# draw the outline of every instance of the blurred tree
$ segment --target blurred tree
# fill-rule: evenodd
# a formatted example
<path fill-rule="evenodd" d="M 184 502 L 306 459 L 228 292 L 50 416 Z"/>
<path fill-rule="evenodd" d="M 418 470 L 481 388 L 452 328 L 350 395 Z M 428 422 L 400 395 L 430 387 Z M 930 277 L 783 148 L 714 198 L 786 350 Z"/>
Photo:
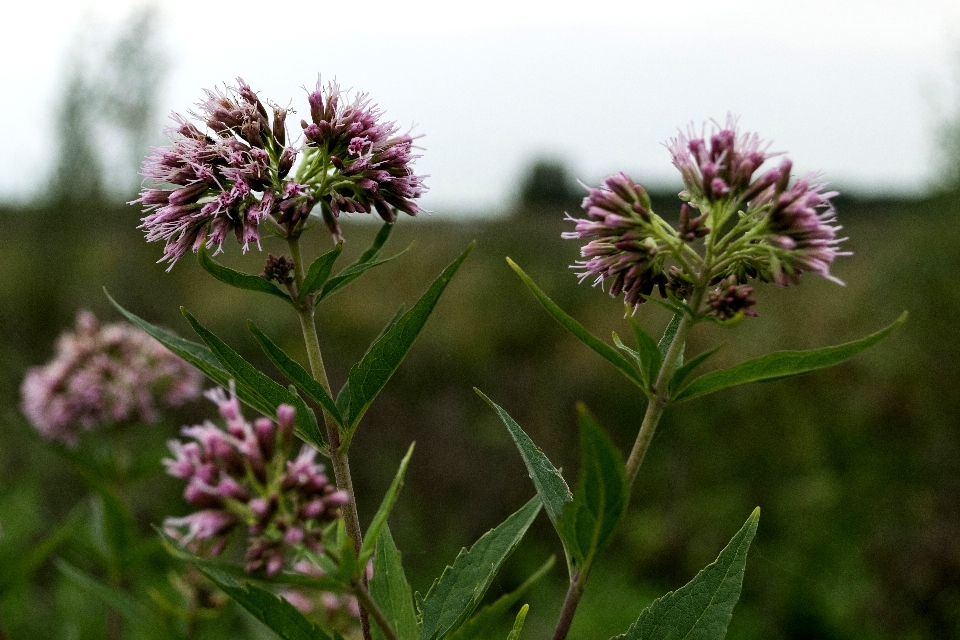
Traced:
<path fill-rule="evenodd" d="M 70 52 L 63 93 L 58 101 L 56 165 L 50 189 L 51 199 L 58 209 L 74 209 L 78 206 L 106 199 L 125 199 L 135 191 L 137 169 L 155 129 L 158 91 L 167 66 L 156 39 L 157 12 L 151 5 L 135 9 L 111 34 L 105 34 L 103 25 L 87 25 L 81 29 Z"/>
<path fill-rule="evenodd" d="M 537 207 L 564 206 L 576 201 L 580 195 L 574 180 L 571 177 L 564 162 L 560 160 L 547 158 L 539 158 L 532 163 L 526 171 L 520 183 L 519 202 L 520 207 Z"/>

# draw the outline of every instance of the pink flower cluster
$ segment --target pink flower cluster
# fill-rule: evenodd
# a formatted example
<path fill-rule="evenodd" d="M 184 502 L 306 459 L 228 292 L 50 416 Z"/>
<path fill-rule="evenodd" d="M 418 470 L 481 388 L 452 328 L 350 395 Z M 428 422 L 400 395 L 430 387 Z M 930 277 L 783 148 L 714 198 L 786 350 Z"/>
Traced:
<path fill-rule="evenodd" d="M 645 301 L 644 296 L 651 294 L 655 286 L 663 287 L 666 281 L 663 272 L 663 257 L 659 256 L 660 245 L 651 233 L 652 216 L 649 197 L 642 186 L 634 182 L 623 172 L 606 179 L 602 187 L 590 190 L 582 205 L 587 214 L 585 219 L 566 218 L 576 224 L 575 231 L 562 233 L 565 239 L 590 239 L 581 249 L 581 255 L 585 260 L 578 261 L 572 268 L 581 270 L 579 277 L 581 282 L 590 275 L 596 275 L 595 285 L 610 279 L 610 295 L 616 298 L 622 291 L 626 304 L 635 308 Z"/>
<path fill-rule="evenodd" d="M 207 552 L 217 555 L 226 547 L 231 531 L 245 525 L 247 538 L 246 571 L 265 570 L 268 575 L 276 574 L 287 565 L 289 549 L 307 548 L 322 554 L 322 529 L 340 515 L 340 507 L 347 502 L 347 493 L 338 490 L 323 472 L 323 466 L 315 462 L 316 450 L 305 445 L 295 460 L 286 459 L 293 443 L 294 409 L 288 405 L 278 406 L 276 423 L 267 418 L 258 418 L 252 424 L 243 417 L 237 397 L 216 388 L 206 395 L 217 404 L 226 425 L 225 431 L 210 421 L 181 430 L 187 441 L 173 440 L 168 444 L 174 457 L 163 460 L 169 475 L 188 481 L 183 496 L 189 504 L 201 509 L 185 517 L 167 519 L 164 524 L 170 534 L 199 552 L 203 543 Z"/>
<path fill-rule="evenodd" d="M 414 200 L 424 193 L 423 177 L 413 174 L 412 137 L 398 134 L 395 124 L 378 122 L 381 114 L 362 93 L 350 101 L 335 83 L 308 94 L 312 123 L 302 122 L 305 138 L 302 146 L 289 142 L 286 130 L 287 109 L 271 106 L 270 113 L 249 85 L 238 77 L 238 86 L 207 92 L 194 117 L 205 125 L 205 132 L 178 113 L 173 116 L 176 126 L 166 131 L 173 143 L 171 147 L 155 148 L 143 164 L 142 175 L 151 182 L 134 202 L 142 204 L 146 215 L 141 222 L 148 241 L 165 241 L 164 258 L 171 266 L 189 250 L 196 252 L 203 245 L 221 250 L 227 234 L 233 232 L 245 250 L 260 241 L 260 226 L 269 218 L 293 232 L 301 227 L 317 203 L 323 203 L 322 216 L 334 237 L 340 239 L 338 213 L 376 210 L 384 220 L 394 221 L 396 209 L 413 215 L 419 210 Z M 292 172 L 298 156 L 303 158 L 298 170 Z"/>
<path fill-rule="evenodd" d="M 110 324 L 102 326 L 90 311 L 82 311 L 77 315 L 75 331 L 62 334 L 56 343 L 56 356 L 46 365 L 29 369 L 21 386 L 22 410 L 33 426 L 45 437 L 74 447 L 82 431 L 109 424 L 138 421 L 155 422 L 159 419 L 158 405 L 177 406 L 200 395 L 202 375 L 141 330 L 128 324 Z"/>

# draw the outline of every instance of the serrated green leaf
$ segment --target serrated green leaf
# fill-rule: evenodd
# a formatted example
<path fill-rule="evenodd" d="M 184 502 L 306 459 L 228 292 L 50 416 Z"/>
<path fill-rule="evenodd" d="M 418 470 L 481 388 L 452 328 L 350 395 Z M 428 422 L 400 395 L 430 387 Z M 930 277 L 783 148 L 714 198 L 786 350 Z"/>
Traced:
<path fill-rule="evenodd" d="M 583 574 L 588 572 L 596 555 L 608 545 L 627 507 L 629 495 L 629 487 L 626 480 L 622 456 L 602 431 L 595 419 L 581 402 L 577 407 L 579 417 L 581 445 L 581 463 L 577 485 L 573 495 L 573 501 L 565 505 L 558 522 L 558 530 L 568 554 L 576 563 L 571 569 L 571 579 L 574 571 Z"/>
<path fill-rule="evenodd" d="M 519 640 L 522 630 L 524 626 L 526 617 L 529 610 L 529 605 L 525 604 L 518 613 L 513 627 L 511 631 L 507 636 L 507 640 Z"/>
<path fill-rule="evenodd" d="M 311 622 L 290 603 L 259 587 L 251 584 L 241 586 L 229 575 L 212 568 L 196 564 L 198 570 L 211 580 L 225 593 L 281 638 L 285 640 L 332 640 L 328 634 Z"/>
<path fill-rule="evenodd" d="M 224 266 L 215 261 L 210 255 L 205 245 L 201 245 L 197 253 L 198 261 L 202 268 L 218 280 L 236 288 L 269 294 L 282 299 L 288 303 L 294 304 L 289 295 L 272 282 L 262 277 L 246 274 Z"/>
<path fill-rule="evenodd" d="M 759 508 L 757 508 L 712 564 L 701 570 L 693 580 L 675 592 L 671 592 L 656 600 L 641 613 L 637 621 L 623 634 L 611 640 L 721 640 L 725 637 L 735 604 L 739 600 L 748 549 L 756 533 L 759 517 Z"/>
<path fill-rule="evenodd" d="M 254 336 L 267 356 L 275 366 L 305 394 L 324 408 L 333 418 L 336 423 L 342 427 L 344 426 L 343 418 L 338 407 L 320 383 L 315 380 L 301 365 L 290 357 L 252 322 L 248 320 L 248 328 Z"/>
<path fill-rule="evenodd" d="M 685 381 L 694 370 L 720 349 L 724 345 L 719 345 L 714 348 L 699 354 L 676 369 L 670 381 L 669 386 L 670 396 L 674 395 L 678 389 L 680 389 Z"/>
<path fill-rule="evenodd" d="M 681 402 L 727 388 L 752 382 L 770 381 L 810 372 L 839 364 L 880 341 L 905 322 L 908 315 L 905 311 L 898 319 L 885 328 L 862 339 L 836 346 L 804 351 L 781 351 L 744 362 L 727 369 L 710 372 L 694 380 L 675 395 L 674 402 Z"/>
<path fill-rule="evenodd" d="M 336 399 L 336 405 L 344 419 L 345 424 L 350 423 L 350 402 L 349 377 L 338 393 Z M 405 305 L 401 305 L 398 310 L 388 323 L 383 327 L 378 335 L 370 344 L 365 352 L 364 357 L 368 355 L 373 347 L 400 319 L 404 315 Z"/>
<path fill-rule="evenodd" d="M 131 322 L 160 342 L 172 352 L 183 359 L 203 373 L 218 385 L 226 388 L 233 376 L 223 368 L 208 347 L 182 338 L 175 334 L 160 328 L 146 321 L 124 308 L 104 289 L 104 293 L 110 302 Z M 261 402 L 259 406 L 250 404 L 258 410 L 267 405 Z M 251 401 L 246 398 L 240 398 L 249 405 Z"/>
<path fill-rule="evenodd" d="M 631 317 L 629 321 L 631 328 L 638 345 L 638 352 L 642 368 L 641 370 L 646 372 L 646 379 L 652 388 L 662 363 L 662 356 L 657 343 L 652 336 L 648 333 Z"/>
<path fill-rule="evenodd" d="M 665 357 L 674 339 L 679 328 L 680 323 L 683 318 L 683 314 L 678 312 L 672 318 L 665 329 L 664 333 L 658 343 L 658 349 L 661 355 L 661 360 Z M 680 367 L 683 363 L 683 350 L 675 366 Z"/>
<path fill-rule="evenodd" d="M 275 417 L 277 407 L 281 404 L 291 404 L 296 410 L 296 434 L 306 441 L 322 451 L 327 449 L 314 413 L 301 398 L 258 370 L 224 342 L 206 328 L 192 315 L 181 306 L 181 311 L 192 327 L 206 344 L 217 359 L 235 379 L 238 390 L 242 387 L 265 403 L 270 409 L 264 413 L 269 417 Z"/>
<path fill-rule="evenodd" d="M 555 527 L 565 504 L 573 499 L 572 493 L 560 473 L 552 464 L 540 448 L 536 446 L 509 414 L 479 390 L 474 388 L 475 392 L 493 408 L 506 426 L 520 453 L 548 516 Z"/>
<path fill-rule="evenodd" d="M 404 573 L 400 553 L 395 544 L 388 526 L 385 525 L 377 538 L 374 559 L 374 573 L 369 585 L 370 595 L 378 605 L 396 633 L 399 640 L 417 640 L 419 632 L 417 618 L 413 603 L 411 589 Z M 371 625 L 371 631 L 375 640 L 387 640 L 378 625 Z"/>
<path fill-rule="evenodd" d="M 412 241 L 404 250 L 382 260 L 364 259 L 365 254 L 358 260 L 327 281 L 314 302 L 315 304 L 329 297 L 355 280 L 371 269 L 395 260 L 414 247 Z M 379 249 L 371 255 L 375 256 L 379 253 Z"/>
<path fill-rule="evenodd" d="M 469 550 L 463 549 L 457 557 L 453 565 L 446 568 L 440 578 L 435 581 L 426 596 L 418 601 L 421 616 L 420 640 L 436 640 L 460 627 L 479 604 L 503 562 L 514 551 L 541 508 L 541 500 L 536 496 L 496 528 L 483 535 Z"/>
<path fill-rule="evenodd" d="M 447 636 L 445 640 L 485 640 L 489 637 L 488 630 L 500 621 L 504 614 L 518 602 L 525 592 L 545 575 L 553 566 L 556 558 L 552 556 L 515 590 L 502 596 L 492 603 L 484 607 L 469 619 L 466 623 L 453 633 Z"/>
<path fill-rule="evenodd" d="M 337 243 L 336 247 L 332 250 L 318 257 L 310 266 L 298 293 L 298 301 L 303 301 L 306 297 L 319 289 L 325 284 L 329 277 L 334 264 L 341 253 L 343 244 L 342 241 Z"/>
<path fill-rule="evenodd" d="M 366 537 L 361 547 L 359 558 L 360 565 L 365 567 L 368 560 L 373 553 L 381 530 L 386 524 L 387 519 L 395 504 L 402 486 L 407 467 L 413 452 L 415 443 L 411 443 L 407 453 L 402 460 L 396 474 L 367 530 Z"/>
<path fill-rule="evenodd" d="M 475 246 L 475 241 L 451 264 L 440 275 L 412 308 L 406 313 L 378 340 L 372 345 L 366 355 L 349 371 L 350 411 L 350 428 L 346 440 L 350 437 L 375 397 L 380 392 L 404 358 L 432 312 L 444 290 L 457 270 Z"/>
<path fill-rule="evenodd" d="M 61 559 L 56 559 L 55 563 L 60 571 L 83 590 L 85 594 L 94 596 L 104 602 L 121 616 L 133 627 L 147 637 L 168 640 L 172 637 L 176 638 L 182 636 L 169 627 L 152 611 L 140 603 L 130 595 L 116 588 L 106 584 Z"/>
<path fill-rule="evenodd" d="M 508 263 L 553 318 L 582 342 L 591 349 L 609 362 L 630 380 L 643 389 L 644 384 L 639 374 L 627 359 L 610 346 L 589 332 L 576 320 L 567 314 L 548 297 L 518 265 L 509 258 L 505 258 Z"/>

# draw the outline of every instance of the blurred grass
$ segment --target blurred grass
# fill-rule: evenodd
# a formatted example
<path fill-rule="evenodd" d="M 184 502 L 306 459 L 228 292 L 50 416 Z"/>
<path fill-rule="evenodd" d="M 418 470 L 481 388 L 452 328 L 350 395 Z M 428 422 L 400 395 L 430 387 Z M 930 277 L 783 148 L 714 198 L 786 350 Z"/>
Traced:
<path fill-rule="evenodd" d="M 813 347 L 843 342 L 876 330 L 907 309 L 912 317 L 891 339 L 836 369 L 786 381 L 746 387 L 686 403 L 668 413 L 637 480 L 627 521 L 590 582 L 571 638 L 605 638 L 622 632 L 652 598 L 682 585 L 714 557 L 756 504 L 762 507 L 761 524 L 729 635 L 730 640 L 929 639 L 960 639 L 960 340 L 952 327 L 960 309 L 960 205 L 944 197 L 914 202 L 849 205 L 839 211 L 855 255 L 838 261 L 835 271 L 845 288 L 808 276 L 799 288 L 759 287 L 759 317 L 732 329 L 700 325 L 690 340 L 688 355 L 723 341 L 711 366 L 723 366 L 776 349 Z M 579 247 L 560 240 L 560 215 L 451 222 L 437 215 L 400 221 L 385 253 L 392 254 L 415 240 L 413 251 L 364 277 L 320 306 L 321 342 L 334 387 L 401 303 L 410 306 L 440 271 L 474 238 L 479 246 L 452 282 L 416 346 L 362 422 L 351 458 L 363 521 L 369 521 L 410 440 L 418 442 L 403 494 L 391 522 L 415 589 L 424 592 L 456 551 L 505 518 L 534 492 L 518 455 L 497 417 L 471 390 L 476 385 L 510 413 L 571 480 L 578 460 L 574 402 L 585 401 L 617 444 L 628 451 L 644 407 L 631 385 L 552 321 L 503 261 L 510 255 L 565 309 L 598 335 L 628 334 L 621 305 L 597 289 L 577 285 L 568 268 Z M 91 206 L 70 211 L 0 209 L 5 234 L 0 240 L 0 478 L 0 568 L 38 541 L 86 497 L 78 475 L 31 434 L 18 415 L 18 386 L 26 367 L 49 359 L 53 341 L 79 308 L 91 308 L 105 320 L 119 317 L 100 292 L 104 285 L 127 309 L 188 336 L 191 332 L 177 309 L 181 304 L 266 371 L 275 373 L 244 328 L 248 317 L 292 353 L 303 355 L 296 318 L 278 300 L 230 289 L 205 275 L 190 257 L 168 272 L 154 263 L 162 247 L 141 242 L 135 209 Z M 48 564 L 0 601 L 0 618 L 10 637 L 102 638 L 104 611 Z M 159 474 L 134 489 L 133 503 L 143 535 L 166 514 L 184 514 L 177 483 Z M 514 588 L 551 553 L 563 556 L 548 522 L 541 518 L 492 591 Z M 548 635 L 565 589 L 562 562 L 531 594 L 526 638 Z M 158 550 L 145 556 L 132 590 L 148 602 L 150 589 L 163 589 L 172 563 Z M 79 529 L 59 552 L 68 562 L 101 576 L 86 529 Z M 205 403 L 196 403 L 145 439 L 143 446 L 159 455 L 178 424 L 211 415 Z M 370 242 L 377 225 L 346 222 L 345 265 Z M 253 637 L 255 626 L 230 615 L 201 637 Z M 258 274 L 264 255 L 230 246 L 223 262 Z M 635 317 L 654 333 L 668 321 L 665 310 L 646 304 Z M 328 239 L 315 232 L 306 244 L 313 255 L 328 248 Z M 264 252 L 283 249 L 265 240 Z"/>

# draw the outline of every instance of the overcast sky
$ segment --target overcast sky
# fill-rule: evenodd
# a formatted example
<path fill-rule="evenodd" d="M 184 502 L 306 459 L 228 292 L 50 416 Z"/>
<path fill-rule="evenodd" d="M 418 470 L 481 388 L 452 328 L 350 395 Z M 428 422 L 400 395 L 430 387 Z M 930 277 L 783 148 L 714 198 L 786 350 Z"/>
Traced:
<path fill-rule="evenodd" d="M 655 2 L 487 0 L 479 3 L 292 0 L 276 11 L 270 3 L 168 0 L 160 2 L 161 34 L 171 64 L 163 95 L 163 112 L 188 110 L 204 88 L 242 76 L 263 96 L 306 112 L 304 85 L 314 84 L 318 73 L 369 93 L 392 120 L 417 126 L 425 151 L 418 170 L 431 175 L 426 207 L 479 209 L 502 206 L 512 198 L 520 172 L 533 157 L 546 154 L 565 160 L 577 176 L 591 182 L 622 168 L 642 182 L 670 182 L 675 176 L 662 142 L 687 122 L 738 114 L 742 125 L 790 153 L 797 171 L 822 170 L 833 184 L 875 190 L 923 189 L 933 177 L 937 109 L 950 102 L 951 80 L 960 60 L 960 3 L 955 0 L 800 0 L 668 0 Z M 7 126 L 0 152 L 0 198 L 26 198 L 40 190 L 52 156 L 54 105 L 71 40 L 82 23 L 119 22 L 135 3 L 129 0 L 83 0 L 72 4 L 21 2 L 4 10 L 5 34 L 0 40 L 0 113 Z"/>

